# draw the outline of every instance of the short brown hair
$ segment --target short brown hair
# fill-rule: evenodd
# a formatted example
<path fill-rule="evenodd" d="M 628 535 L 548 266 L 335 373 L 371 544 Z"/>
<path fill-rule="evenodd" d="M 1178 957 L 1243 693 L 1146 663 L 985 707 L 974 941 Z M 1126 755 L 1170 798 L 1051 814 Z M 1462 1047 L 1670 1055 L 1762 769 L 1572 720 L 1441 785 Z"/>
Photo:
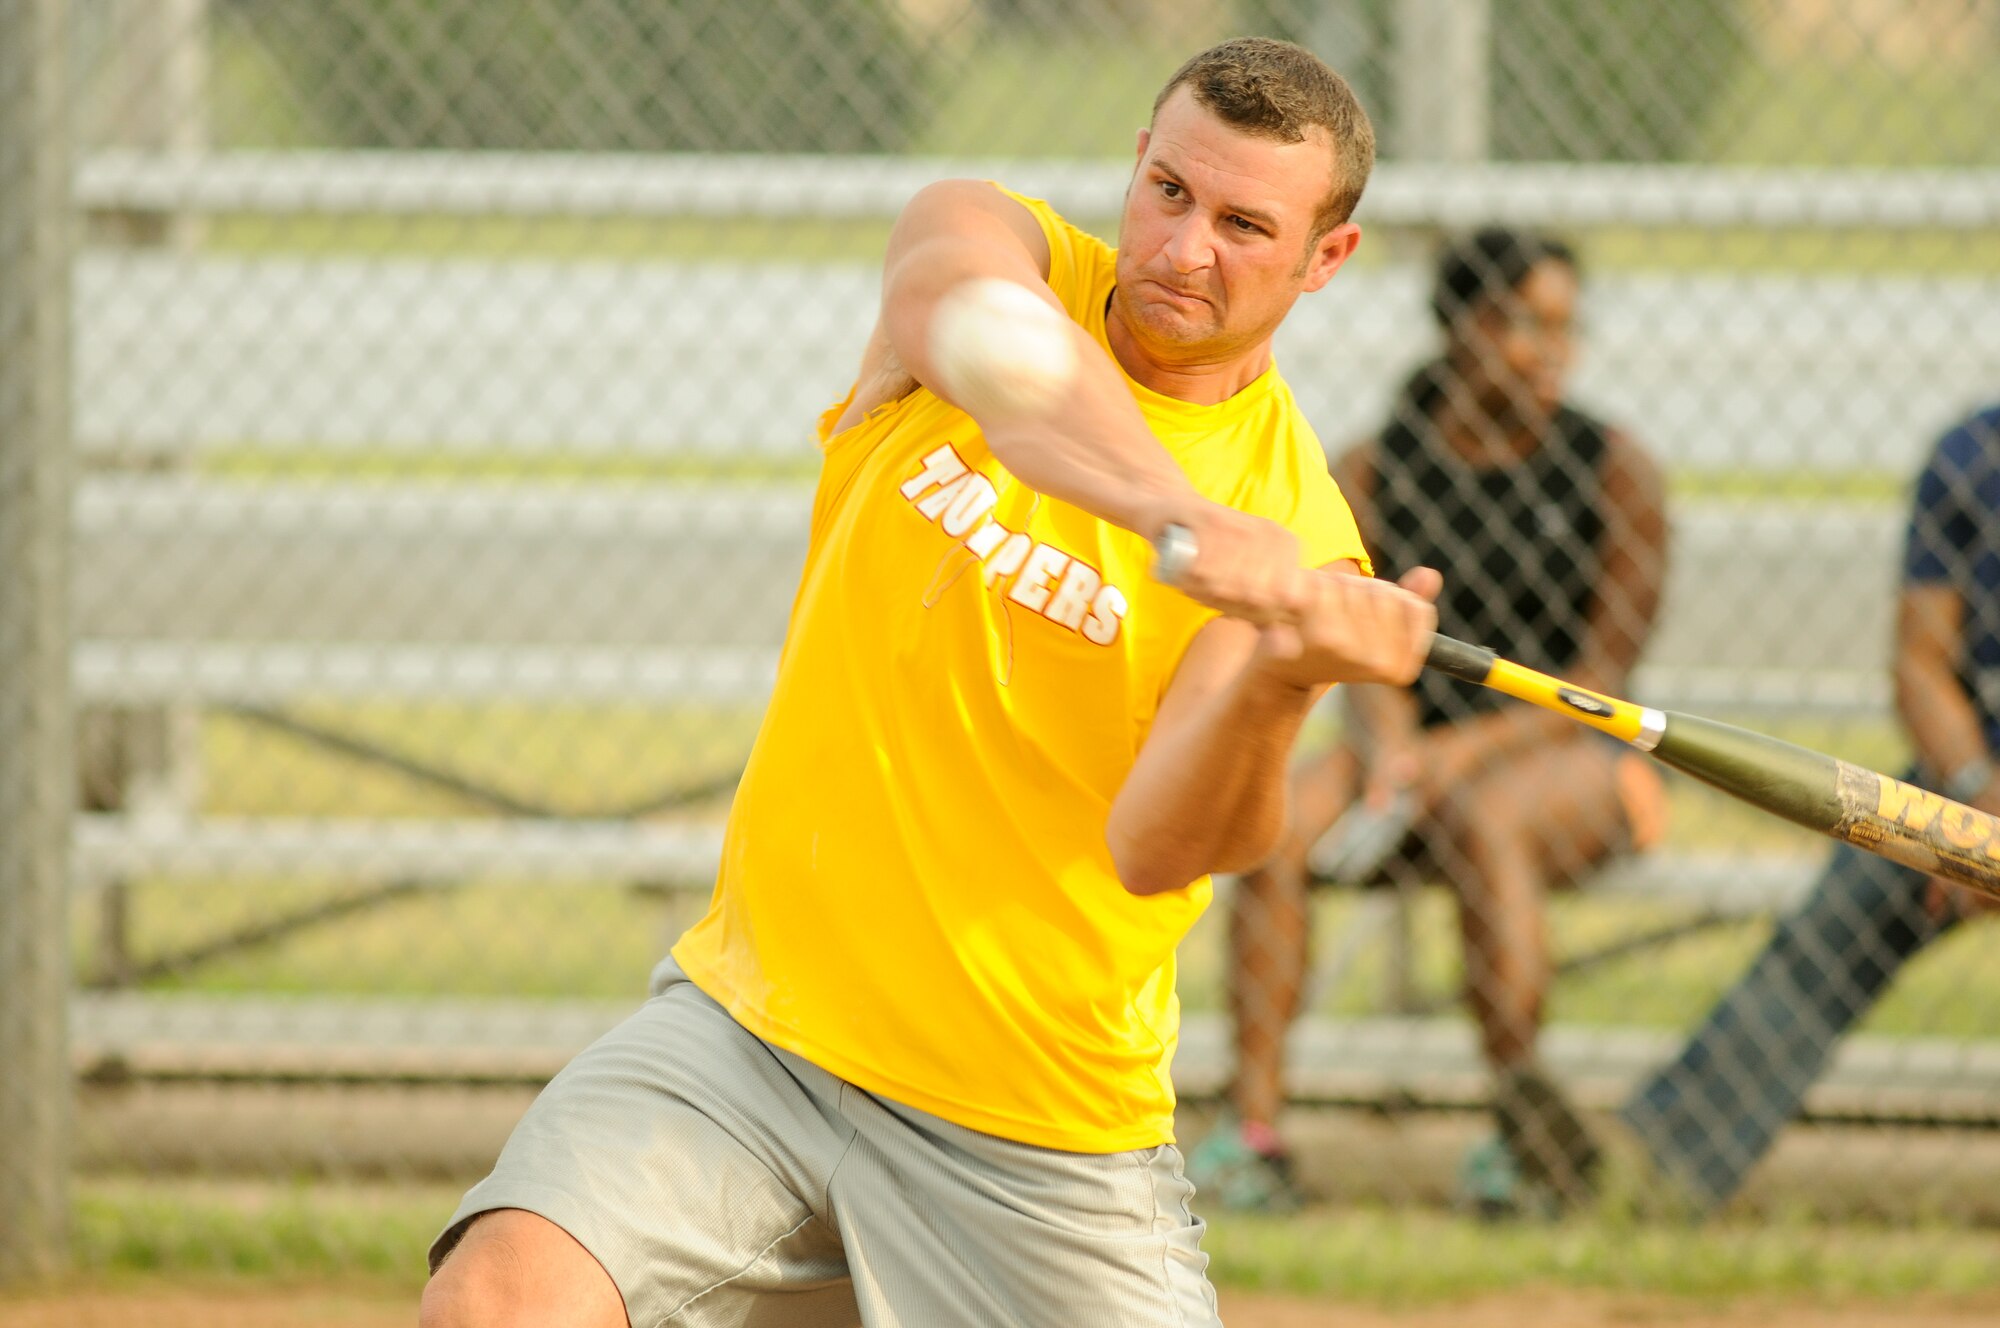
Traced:
<path fill-rule="evenodd" d="M 1375 135 L 1371 122 L 1348 83 L 1314 54 L 1290 42 L 1248 36 L 1227 41 L 1191 57 L 1163 86 L 1153 106 L 1154 117 L 1177 88 L 1188 85 L 1197 103 L 1242 132 L 1290 143 L 1303 142 L 1314 127 L 1327 130 L 1332 141 L 1334 187 L 1315 213 L 1314 240 L 1350 218 L 1371 173 L 1375 154 Z"/>

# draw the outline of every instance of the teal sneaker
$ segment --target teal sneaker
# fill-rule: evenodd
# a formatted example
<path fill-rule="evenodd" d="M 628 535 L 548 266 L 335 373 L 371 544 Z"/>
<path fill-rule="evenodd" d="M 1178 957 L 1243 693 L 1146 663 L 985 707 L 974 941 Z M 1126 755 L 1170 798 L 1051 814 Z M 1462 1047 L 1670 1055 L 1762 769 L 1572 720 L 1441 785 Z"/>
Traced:
<path fill-rule="evenodd" d="M 1602 1165 L 1602 1153 L 1593 1133 L 1556 1083 L 1538 1066 L 1531 1062 L 1509 1067 L 1495 1075 L 1493 1108 L 1501 1141 L 1525 1180 L 1552 1193 L 1562 1207 L 1583 1207 L 1594 1200 Z"/>
<path fill-rule="evenodd" d="M 1484 1139 L 1468 1151 L 1460 1163 L 1454 1189 L 1454 1208 L 1485 1221 L 1551 1220 L 1560 1215 L 1561 1205 L 1551 1187 L 1524 1179 L 1515 1156 L 1498 1135 Z"/>
<path fill-rule="evenodd" d="M 1198 1199 L 1205 1197 L 1226 1210 L 1240 1212 L 1287 1213 L 1298 1211 L 1304 1200 L 1295 1182 L 1289 1156 L 1275 1149 L 1259 1150 L 1245 1136 L 1244 1127 L 1232 1118 L 1224 1118 L 1188 1153 L 1185 1168 L 1188 1179 L 1195 1185 Z"/>

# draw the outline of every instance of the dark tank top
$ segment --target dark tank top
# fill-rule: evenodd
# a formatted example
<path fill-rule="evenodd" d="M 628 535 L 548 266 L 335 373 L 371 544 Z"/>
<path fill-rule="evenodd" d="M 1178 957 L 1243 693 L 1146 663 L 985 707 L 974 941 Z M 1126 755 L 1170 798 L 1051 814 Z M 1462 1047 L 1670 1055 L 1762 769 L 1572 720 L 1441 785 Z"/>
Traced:
<path fill-rule="evenodd" d="M 1435 567 L 1445 579 L 1438 607 L 1440 633 L 1489 648 L 1532 668 L 1561 675 L 1577 661 L 1586 638 L 1587 621 L 1602 572 L 1603 472 L 1609 444 L 1604 425 L 1569 407 L 1558 408 L 1542 446 L 1518 463 L 1476 467 L 1456 455 L 1438 436 L 1418 394 L 1408 394 L 1375 447 L 1371 542 L 1378 575 L 1393 578 L 1417 566 Z M 1426 670 L 1417 684 L 1421 726 L 1426 728 L 1497 708 L 1505 698 L 1486 689 Z"/>

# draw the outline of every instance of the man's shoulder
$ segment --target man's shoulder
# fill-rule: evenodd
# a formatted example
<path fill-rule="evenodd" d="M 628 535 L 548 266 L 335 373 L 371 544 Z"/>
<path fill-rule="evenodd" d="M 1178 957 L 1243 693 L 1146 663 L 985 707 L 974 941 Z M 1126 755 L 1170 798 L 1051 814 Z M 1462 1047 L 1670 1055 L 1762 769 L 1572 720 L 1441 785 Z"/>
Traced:
<path fill-rule="evenodd" d="M 1289 463 L 1288 482 L 1295 485 L 1303 481 L 1325 480 L 1328 476 L 1329 454 L 1312 420 L 1298 402 L 1288 382 L 1274 367 L 1260 405 L 1246 415 L 1242 427 L 1267 434 L 1279 457 Z"/>
<path fill-rule="evenodd" d="M 2000 402 L 1972 414 L 1950 427 L 1938 440 L 1934 465 L 1962 476 L 1981 476 L 2000 471 Z"/>
<path fill-rule="evenodd" d="M 1989 457 L 2000 455 L 2000 402 L 1996 402 L 1972 414 L 1955 426 L 1950 433 L 1961 438 L 1966 446 L 1982 449 Z"/>
<path fill-rule="evenodd" d="M 1049 250 L 1048 282 L 1074 318 L 1081 322 L 1096 291 L 1111 280 L 1115 267 L 1115 250 L 1105 241 L 1071 222 L 1049 201 L 1020 192 L 997 180 L 988 182 L 1003 195 L 1025 209 L 1040 228 Z"/>
<path fill-rule="evenodd" d="M 1108 242 L 1075 223 L 1053 203 L 1045 199 L 1016 189 L 1004 181 L 995 179 L 989 182 L 1002 194 L 1028 210 L 1046 230 L 1059 232 L 1081 249 L 1110 252 L 1114 248 Z"/>

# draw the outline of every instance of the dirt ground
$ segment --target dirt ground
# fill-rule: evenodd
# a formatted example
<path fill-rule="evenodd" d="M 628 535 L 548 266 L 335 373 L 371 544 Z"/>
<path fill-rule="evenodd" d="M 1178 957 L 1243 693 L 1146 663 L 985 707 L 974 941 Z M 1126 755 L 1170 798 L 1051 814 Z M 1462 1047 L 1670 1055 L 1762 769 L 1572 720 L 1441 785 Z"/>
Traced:
<path fill-rule="evenodd" d="M 1409 1311 L 1244 1293 L 1224 1294 L 1223 1309 L 1228 1328 L 1613 1328 L 1963 1328 L 2000 1321 L 2000 1300 L 1823 1306 L 1762 1300 L 1729 1306 L 1571 1291 L 1524 1292 Z M 416 1305 L 410 1295 L 358 1294 L 315 1288 L 290 1290 L 178 1289 L 46 1293 L 0 1299 L 0 1328 L 251 1328 L 412 1328 Z"/>

